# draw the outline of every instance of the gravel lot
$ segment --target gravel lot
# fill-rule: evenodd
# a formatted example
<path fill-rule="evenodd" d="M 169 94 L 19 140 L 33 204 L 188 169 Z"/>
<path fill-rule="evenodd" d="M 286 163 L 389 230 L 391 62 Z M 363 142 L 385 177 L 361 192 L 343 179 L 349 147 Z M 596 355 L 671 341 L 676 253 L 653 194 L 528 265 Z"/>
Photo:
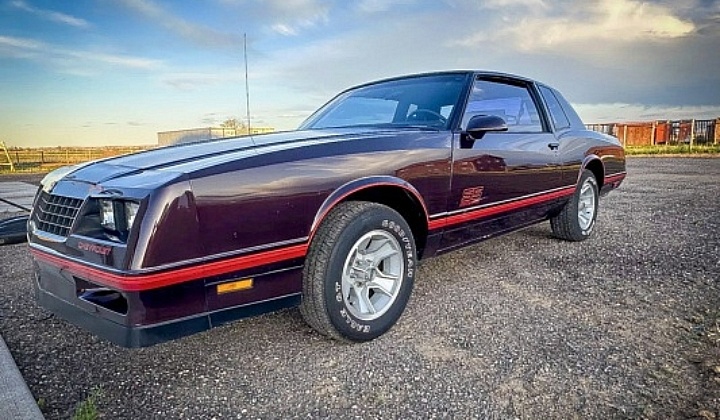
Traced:
<path fill-rule="evenodd" d="M 35 304 L 31 291 L 31 265 L 25 244 L 0 247 L 3 286 L 0 292 L 0 330 L 47 419 L 70 418 L 77 404 L 93 393 L 102 418 L 502 418 L 716 418 L 720 411 L 720 159 L 631 158 L 628 178 L 621 188 L 603 200 L 595 238 L 580 244 L 552 240 L 548 223 L 424 262 L 406 314 L 391 332 L 376 341 L 359 345 L 343 345 L 322 338 L 305 325 L 296 309 L 241 321 L 187 338 L 139 350 L 118 348 L 49 315 Z"/>

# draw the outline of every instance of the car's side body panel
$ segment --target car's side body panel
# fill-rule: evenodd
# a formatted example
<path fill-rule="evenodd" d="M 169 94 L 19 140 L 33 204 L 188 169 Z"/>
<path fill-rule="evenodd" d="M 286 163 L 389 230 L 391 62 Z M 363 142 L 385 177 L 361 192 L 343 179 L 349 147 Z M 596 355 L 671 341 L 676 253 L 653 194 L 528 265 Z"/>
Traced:
<path fill-rule="evenodd" d="M 448 207 L 448 215 L 456 216 L 484 209 L 498 208 L 497 206 L 518 200 L 543 194 L 564 187 L 556 160 L 556 153 L 548 148 L 547 144 L 555 141 L 552 133 L 489 133 L 481 139 L 474 142 L 471 148 L 463 148 L 456 145 L 453 166 L 453 180 Z M 488 224 L 489 215 L 455 224 L 447 229 L 443 236 L 442 249 L 450 249 L 488 237 L 494 232 L 505 232 L 523 223 L 514 223 L 518 218 L 496 218 L 495 223 Z"/>
<path fill-rule="evenodd" d="M 235 170 L 228 168 L 223 172 L 196 178 L 191 180 L 200 229 L 200 242 L 205 245 L 204 255 L 219 255 L 253 249 L 273 244 L 305 242 L 309 237 L 316 218 L 331 195 L 342 195 L 353 191 L 346 191 L 348 183 L 365 189 L 373 183 L 362 181 L 376 177 L 375 185 L 383 185 L 382 177 L 407 183 L 411 190 L 417 191 L 418 198 L 430 213 L 444 210 L 450 178 L 450 137 L 445 133 L 411 131 L 390 136 L 381 136 L 335 143 L 330 148 L 316 145 L 277 151 L 253 158 L 261 160 L 257 166 Z"/>
<path fill-rule="evenodd" d="M 39 193 L 29 227 L 29 242 L 37 267 L 36 287 L 42 304 L 78 324 L 123 346 L 142 346 L 196 332 L 233 319 L 298 304 L 302 288 L 302 268 L 316 229 L 339 203 L 354 199 L 376 201 L 396 209 L 411 224 L 421 257 L 428 257 L 544 220 L 559 210 L 574 192 L 582 168 L 594 170 L 603 194 L 619 186 L 625 175 L 624 153 L 616 139 L 583 130 L 576 115 L 569 115 L 570 127 L 555 129 L 539 91 L 530 80 L 492 74 L 480 76 L 526 86 L 536 104 L 542 130 L 532 132 L 489 133 L 468 147 L 458 112 L 449 120 L 450 129 L 367 127 L 295 131 L 164 148 L 95 163 L 79 169 Z M 100 239 L 79 233 L 79 219 L 93 216 L 92 202 L 110 197 L 129 198 L 141 205 L 126 242 Z M 67 236 L 49 234 L 41 228 L 48 206 L 61 213 L 73 206 L 76 217 L 66 228 Z M 467 81 L 477 77 L 468 73 Z"/>

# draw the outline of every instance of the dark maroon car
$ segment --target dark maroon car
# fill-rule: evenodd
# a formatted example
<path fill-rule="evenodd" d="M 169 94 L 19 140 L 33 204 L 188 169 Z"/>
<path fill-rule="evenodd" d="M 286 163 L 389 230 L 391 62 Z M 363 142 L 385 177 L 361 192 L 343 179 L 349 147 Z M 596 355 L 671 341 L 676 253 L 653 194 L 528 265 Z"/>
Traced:
<path fill-rule="evenodd" d="M 371 340 L 388 331 L 400 318 L 411 293 L 420 260 L 549 219 L 555 236 L 577 242 L 592 235 L 600 196 L 619 186 L 626 174 L 624 152 L 617 139 L 586 130 L 578 115 L 555 89 L 524 78 L 498 73 L 459 71 L 408 76 L 362 85 L 343 92 L 307 119 L 297 131 L 219 140 L 167 147 L 64 169 L 47 175 L 37 196 L 29 223 L 29 242 L 36 269 L 35 284 L 40 304 L 54 313 L 98 335 L 123 346 L 144 346 L 198 332 L 235 319 L 298 305 L 307 322 L 322 334 L 345 341 Z"/>

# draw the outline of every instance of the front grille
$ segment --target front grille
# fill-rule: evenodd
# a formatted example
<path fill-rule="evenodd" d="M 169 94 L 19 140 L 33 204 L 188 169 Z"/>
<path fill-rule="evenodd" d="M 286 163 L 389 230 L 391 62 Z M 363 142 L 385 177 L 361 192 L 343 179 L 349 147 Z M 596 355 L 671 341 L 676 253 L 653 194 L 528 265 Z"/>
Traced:
<path fill-rule="evenodd" d="M 38 230 L 60 236 L 67 237 L 70 229 L 84 200 L 50 194 L 42 190 L 41 192 L 35 213 L 35 220 Z"/>

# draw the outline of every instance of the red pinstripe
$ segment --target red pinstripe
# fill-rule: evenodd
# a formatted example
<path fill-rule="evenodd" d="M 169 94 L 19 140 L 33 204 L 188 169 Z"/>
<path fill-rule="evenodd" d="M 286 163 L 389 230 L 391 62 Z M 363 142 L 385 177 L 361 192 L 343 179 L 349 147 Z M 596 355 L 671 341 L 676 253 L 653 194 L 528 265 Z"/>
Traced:
<path fill-rule="evenodd" d="M 118 274 L 59 257 L 34 248 L 29 249 L 35 259 L 57 267 L 79 277 L 122 291 L 135 292 L 165 287 L 203 278 L 225 274 L 269 264 L 305 257 L 308 249 L 308 243 L 270 250 L 249 255 L 244 255 L 194 266 L 168 270 L 156 273 L 136 274 Z M 574 194 L 575 186 L 548 193 L 514 201 L 469 211 L 428 221 L 428 230 L 436 230 L 479 219 L 568 196 Z M 625 173 L 605 177 L 605 182 L 613 182 L 624 179 Z"/>
<path fill-rule="evenodd" d="M 574 186 L 548 193 L 497 205 L 448 216 L 440 219 L 436 219 L 429 222 L 428 227 L 431 230 L 443 228 L 483 218 L 529 206 L 542 203 L 566 196 L 572 195 L 575 190 Z"/>
<path fill-rule="evenodd" d="M 307 244 L 301 244 L 278 249 L 211 262 L 200 265 L 170 270 L 156 273 L 138 274 L 117 274 L 58 257 L 36 249 L 30 250 L 35 259 L 57 267 L 79 277 L 93 281 L 114 289 L 131 292 L 160 288 L 202 278 L 225 274 L 241 270 L 273 263 L 304 257 L 307 251 Z"/>

